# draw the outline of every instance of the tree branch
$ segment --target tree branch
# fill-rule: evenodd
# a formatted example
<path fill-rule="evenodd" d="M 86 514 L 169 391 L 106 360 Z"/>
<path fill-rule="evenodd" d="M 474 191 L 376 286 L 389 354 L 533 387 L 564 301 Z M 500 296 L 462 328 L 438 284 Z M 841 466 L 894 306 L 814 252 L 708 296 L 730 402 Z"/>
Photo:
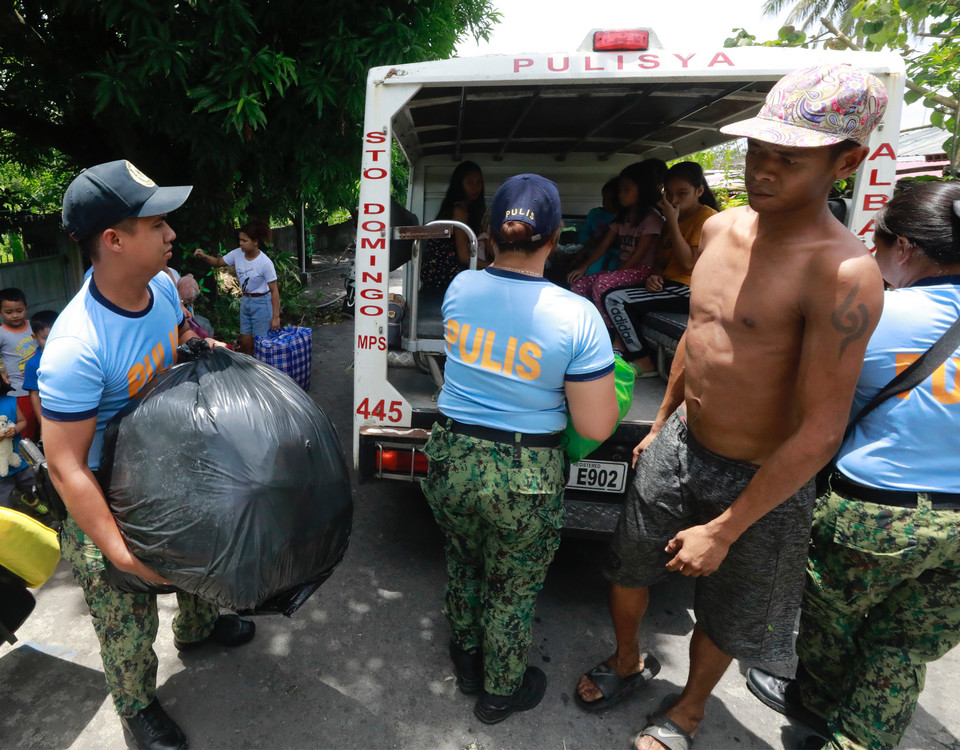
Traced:
<path fill-rule="evenodd" d="M 906 88 L 922 95 L 943 106 L 955 111 L 960 107 L 958 100 L 948 97 L 943 96 L 925 87 L 919 85 L 906 78 L 905 83 Z M 820 19 L 823 25 L 851 50 L 860 51 L 864 49 L 844 34 L 831 22 L 829 18 L 824 17 Z"/>

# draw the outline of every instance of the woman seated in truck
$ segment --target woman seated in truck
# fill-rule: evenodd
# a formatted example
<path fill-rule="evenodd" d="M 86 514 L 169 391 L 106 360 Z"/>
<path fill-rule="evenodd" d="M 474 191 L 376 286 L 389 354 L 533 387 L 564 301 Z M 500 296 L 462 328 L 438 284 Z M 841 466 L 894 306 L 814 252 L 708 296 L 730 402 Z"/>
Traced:
<path fill-rule="evenodd" d="M 445 539 L 448 574 L 445 612 L 452 630 L 449 651 L 461 692 L 478 696 L 473 712 L 481 722 L 493 725 L 513 713 L 534 708 L 543 697 L 547 678 L 539 668 L 527 665 L 535 601 L 560 540 L 564 516 L 563 492 L 566 481 L 562 435 L 568 412 L 578 433 L 587 439 L 606 440 L 616 425 L 618 410 L 614 386 L 614 355 L 596 307 L 543 278 L 545 261 L 558 242 L 562 215 L 557 185 L 537 175 L 525 174 L 505 180 L 492 200 L 490 233 L 497 249 L 496 261 L 484 270 L 463 272 L 452 281 L 442 304 L 447 355 L 445 379 L 438 401 L 439 415 L 424 450 L 430 465 L 422 487 Z"/>
<path fill-rule="evenodd" d="M 620 211 L 604 238 L 590 255 L 570 272 L 568 280 L 574 293 L 592 299 L 599 310 L 608 329 L 614 330 L 613 322 L 607 317 L 602 304 L 602 295 L 612 288 L 643 284 L 651 272 L 656 256 L 664 220 L 657 208 L 666 172 L 666 165 L 660 159 L 649 159 L 628 166 L 620 173 L 619 194 Z M 620 242 L 620 262 L 615 270 L 588 275 L 585 274 L 591 265 L 602 257 L 615 242 Z"/>
<path fill-rule="evenodd" d="M 603 298 L 603 306 L 609 318 L 615 322 L 619 339 L 614 341 L 614 347 L 622 350 L 640 375 L 657 373 L 650 351 L 639 331 L 643 316 L 652 311 L 687 313 L 689 309 L 690 279 L 694 265 L 699 256 L 700 235 L 705 221 L 717 212 L 717 203 L 699 164 L 688 161 L 675 164 L 667 173 L 664 196 L 657 205 L 665 218 L 659 256 L 653 272 L 642 286 L 609 290 Z"/>
<path fill-rule="evenodd" d="M 464 161 L 458 165 L 452 173 L 449 185 L 435 220 L 452 220 L 461 222 L 470 227 L 476 235 L 480 235 L 485 209 L 483 174 L 479 166 L 471 161 Z M 454 277 L 470 265 L 469 240 L 465 232 L 455 229 L 451 238 L 429 240 L 422 255 L 420 272 L 421 292 L 433 292 L 440 298 Z"/>

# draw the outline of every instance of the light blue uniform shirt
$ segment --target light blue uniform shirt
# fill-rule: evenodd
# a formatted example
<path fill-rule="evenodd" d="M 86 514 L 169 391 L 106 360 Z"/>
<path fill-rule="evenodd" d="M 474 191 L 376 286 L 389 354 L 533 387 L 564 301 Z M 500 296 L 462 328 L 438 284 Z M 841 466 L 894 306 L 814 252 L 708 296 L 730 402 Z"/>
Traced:
<path fill-rule="evenodd" d="M 457 421 L 515 432 L 546 433 L 564 429 L 567 419 L 564 381 L 597 379 L 613 371 L 614 361 L 610 339 L 597 309 L 591 302 L 544 279 L 490 268 L 480 271 L 463 271 L 452 280 L 442 306 L 445 330 L 446 350 L 445 382 L 438 401 L 439 411 Z"/>
<path fill-rule="evenodd" d="M 183 316 L 176 288 L 167 273 L 161 272 L 149 282 L 150 302 L 144 310 L 134 313 L 119 308 L 104 297 L 97 288 L 93 277 L 89 277 L 54 323 L 45 347 L 39 370 L 39 386 L 43 417 L 56 421 L 78 421 L 97 416 L 96 430 L 87 461 L 91 469 L 99 468 L 104 430 L 109 420 L 129 402 L 150 380 L 154 374 L 174 365 L 178 340 L 178 328 Z"/>
<path fill-rule="evenodd" d="M 926 380 L 903 396 L 892 396 L 857 424 L 838 454 L 837 466 L 844 475 L 861 484 L 882 489 L 960 493 L 960 353 L 959 349 Z M 881 319 L 868 345 L 851 412 L 851 418 L 897 374 L 931 346 L 960 315 L 960 276 L 925 279 L 912 287 L 885 292 Z"/>

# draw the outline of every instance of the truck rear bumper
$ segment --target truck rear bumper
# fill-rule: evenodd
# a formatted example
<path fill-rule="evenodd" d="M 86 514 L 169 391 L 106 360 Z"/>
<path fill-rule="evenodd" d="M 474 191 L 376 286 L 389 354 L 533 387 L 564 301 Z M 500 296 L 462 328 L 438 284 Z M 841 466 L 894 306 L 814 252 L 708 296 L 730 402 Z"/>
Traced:
<path fill-rule="evenodd" d="M 634 473 L 630 466 L 633 448 L 649 431 L 649 424 L 624 422 L 620 425 L 614 435 L 580 464 L 573 464 L 570 474 L 571 484 L 576 484 L 579 476 L 580 487 L 568 487 L 565 493 L 565 504 L 568 511 L 563 531 L 569 535 L 598 538 L 609 536 L 616 526 L 622 504 Z M 431 431 L 425 427 L 397 428 L 367 427 L 360 430 L 359 468 L 361 481 L 379 479 L 419 482 L 426 474 L 428 463 L 422 449 Z M 612 491 L 609 485 L 602 491 L 605 476 L 616 471 L 625 472 L 616 484 L 616 491 Z"/>

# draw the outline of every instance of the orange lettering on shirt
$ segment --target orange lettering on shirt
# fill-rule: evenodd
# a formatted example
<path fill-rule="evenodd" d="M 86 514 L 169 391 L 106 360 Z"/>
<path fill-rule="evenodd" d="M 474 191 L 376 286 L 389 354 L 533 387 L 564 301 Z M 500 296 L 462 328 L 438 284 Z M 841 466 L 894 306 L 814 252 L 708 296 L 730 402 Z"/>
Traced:
<path fill-rule="evenodd" d="M 481 353 L 481 345 L 485 330 L 479 327 L 473 337 L 473 342 L 468 354 L 466 347 L 470 331 L 470 324 L 464 324 L 461 328 L 459 340 L 459 351 L 461 359 L 464 363 L 471 364 L 477 361 Z"/>
<path fill-rule="evenodd" d="M 542 355 L 542 350 L 535 344 L 531 342 L 524 342 L 520 347 L 518 353 L 518 358 L 527 368 L 518 366 L 515 371 L 517 376 L 523 379 L 529 380 L 533 380 L 538 378 L 541 373 L 539 359 Z"/>
<path fill-rule="evenodd" d="M 460 329 L 460 324 L 456 321 L 451 319 L 447 321 L 445 337 L 448 353 L 452 351 L 452 347 L 458 340 Z"/>
<path fill-rule="evenodd" d="M 954 373 L 952 389 L 948 391 L 946 385 L 946 363 L 940 365 L 934 372 L 932 376 L 932 389 L 934 398 L 940 403 L 950 405 L 960 403 L 960 358 L 952 358 L 952 362 L 954 366 Z"/>
<path fill-rule="evenodd" d="M 518 340 L 514 337 L 509 337 L 502 372 L 509 375 L 513 370 L 513 365 L 518 344 Z"/>
<path fill-rule="evenodd" d="M 128 380 L 128 396 L 132 398 L 146 385 L 148 378 L 144 366 L 140 363 L 136 363 L 129 369 L 127 374 Z"/>
<path fill-rule="evenodd" d="M 895 357 L 895 371 L 897 376 L 921 356 L 917 353 L 897 353 Z M 909 398 L 910 393 L 909 391 L 897 394 L 897 398 L 905 400 Z"/>
<path fill-rule="evenodd" d="M 171 346 L 171 350 L 173 354 L 172 358 L 172 362 L 171 366 L 176 363 L 177 357 L 177 353 L 179 337 L 176 329 L 174 329 L 169 335 Z"/>
<path fill-rule="evenodd" d="M 163 364 L 164 364 L 165 354 L 162 342 L 158 342 L 151 352 L 150 356 L 153 362 L 154 367 L 156 371 L 161 371 L 164 369 Z"/>
<path fill-rule="evenodd" d="M 491 354 L 495 339 L 495 332 L 489 330 L 484 338 L 483 351 L 483 355 L 481 361 L 481 367 L 488 370 L 498 373 L 502 372 L 502 364 L 492 359 Z"/>

